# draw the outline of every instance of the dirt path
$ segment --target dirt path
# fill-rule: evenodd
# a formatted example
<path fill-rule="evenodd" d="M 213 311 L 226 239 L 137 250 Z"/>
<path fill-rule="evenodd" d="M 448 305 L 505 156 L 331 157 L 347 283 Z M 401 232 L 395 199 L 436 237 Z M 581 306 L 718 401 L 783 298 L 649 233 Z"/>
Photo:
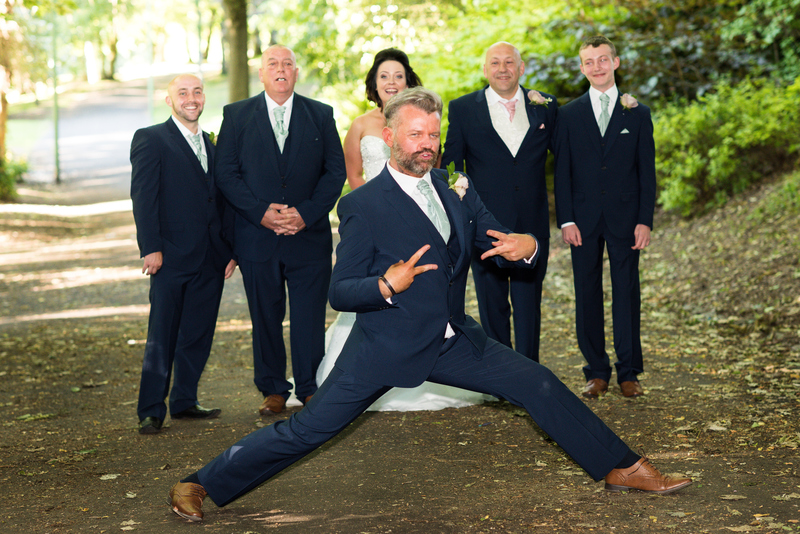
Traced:
<path fill-rule="evenodd" d="M 141 276 L 131 213 L 118 212 L 75 218 L 0 212 L 0 415 L 0 533 L 99 532 L 183 532 L 190 529 L 224 533 L 393 532 L 597 532 L 614 533 L 783 532 L 800 530 L 800 501 L 798 400 L 800 362 L 773 359 L 762 337 L 719 339 L 704 325 L 663 307 L 653 279 L 667 253 L 656 244 L 645 257 L 644 342 L 648 372 L 642 377 L 648 395 L 632 401 L 613 393 L 590 406 L 634 448 L 642 448 L 663 471 L 691 475 L 696 483 L 676 496 L 611 495 L 591 480 L 539 431 L 523 411 L 504 402 L 431 412 L 368 413 L 332 442 L 242 499 L 222 510 L 207 501 L 207 521 L 192 526 L 171 513 L 164 500 L 174 481 L 201 466 L 240 437 L 271 421 L 257 416 L 258 394 L 252 384 L 249 320 L 239 274 L 226 285 L 213 352 L 200 387 L 202 404 L 223 408 L 222 418 L 210 422 L 168 421 L 166 431 L 156 436 L 137 435 L 135 406 L 147 316 L 147 281 Z M 543 361 L 577 392 L 582 384 L 579 356 L 573 334 L 571 274 L 568 251 L 555 238 L 544 300 Z M 476 314 L 474 298 L 468 295 L 468 307 Z"/>

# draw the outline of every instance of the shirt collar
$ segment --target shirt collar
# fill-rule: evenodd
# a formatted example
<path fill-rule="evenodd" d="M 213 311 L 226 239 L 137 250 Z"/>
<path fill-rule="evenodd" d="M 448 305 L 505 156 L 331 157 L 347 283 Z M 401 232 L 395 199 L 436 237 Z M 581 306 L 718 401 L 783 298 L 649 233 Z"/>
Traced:
<path fill-rule="evenodd" d="M 281 106 L 271 99 L 265 91 L 264 93 L 267 107 L 271 116 L 273 109 Z M 286 111 L 287 115 L 291 110 L 293 105 L 294 93 L 292 94 L 283 105 L 283 107 L 287 108 Z"/>
<path fill-rule="evenodd" d="M 524 98 L 522 92 L 522 87 L 518 86 L 516 94 L 510 99 L 506 99 L 501 97 L 490 85 L 486 89 L 485 94 L 488 105 L 493 105 L 499 102 L 506 102 L 515 98 L 520 102 L 524 103 Z"/>
<path fill-rule="evenodd" d="M 411 196 L 414 196 L 416 191 L 419 180 L 425 180 L 433 188 L 431 180 L 430 172 L 426 173 L 423 177 L 419 178 L 414 176 L 408 175 L 394 168 L 391 164 L 387 162 L 387 168 L 389 172 L 394 179 L 403 190 L 404 191 Z"/>
<path fill-rule="evenodd" d="M 200 135 L 202 134 L 202 129 L 198 121 L 198 127 L 197 134 L 194 134 L 173 115 L 171 115 L 172 120 L 178 128 L 180 132 L 184 135 L 184 137 Z"/>
<path fill-rule="evenodd" d="M 609 96 L 610 100 L 610 108 L 613 109 L 615 103 L 619 95 L 616 85 L 614 85 L 604 93 Z M 603 93 L 591 86 L 589 90 L 590 99 L 595 103 L 599 105 L 599 97 Z"/>

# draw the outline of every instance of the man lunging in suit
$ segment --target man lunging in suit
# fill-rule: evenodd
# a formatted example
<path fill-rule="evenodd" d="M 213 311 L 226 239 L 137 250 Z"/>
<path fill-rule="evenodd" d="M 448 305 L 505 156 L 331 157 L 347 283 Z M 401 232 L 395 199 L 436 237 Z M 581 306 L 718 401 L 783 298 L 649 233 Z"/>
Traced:
<path fill-rule="evenodd" d="M 481 248 L 483 259 L 492 258 L 502 265 L 532 268 L 538 256 L 537 243 L 532 235 L 510 233 L 492 217 L 471 185 L 465 189 L 448 189 L 446 173 L 436 168 L 442 100 L 429 89 L 418 87 L 399 92 L 384 108 L 387 125 L 382 138 L 391 148 L 391 160 L 383 172 L 339 201 L 341 238 L 329 294 L 333 309 L 357 312 L 356 323 L 331 373 L 304 409 L 287 419 L 251 433 L 201 469 L 174 485 L 169 494 L 174 513 L 192 521 L 203 520 L 202 502 L 207 495 L 220 507 L 234 501 L 335 436 L 392 387 L 414 387 L 426 380 L 496 395 L 527 409 L 534 421 L 597 481 L 605 476 L 607 490 L 637 489 L 666 494 L 689 485 L 692 480 L 664 478 L 647 460 L 635 454 L 576 396 L 546 368 L 488 337 L 478 323 L 464 313 L 465 288 L 473 247 Z"/>
<path fill-rule="evenodd" d="M 516 232 L 534 233 L 540 246 L 537 264 L 533 269 L 516 269 L 499 266 L 491 260 L 482 260 L 478 250 L 472 259 L 472 269 L 481 323 L 489 337 L 511 347 L 511 307 L 513 312 L 516 351 L 535 361 L 539 361 L 542 285 L 547 269 L 550 231 L 545 173 L 546 158 L 555 128 L 558 104 L 554 96 L 527 90 L 519 85 L 519 80 L 525 69 L 519 51 L 509 43 L 498 42 L 487 49 L 483 71 L 489 86 L 451 101 L 449 105 L 449 124 L 443 158 L 443 166 L 454 163 L 456 169 L 467 172 L 486 207 L 502 225 Z"/>
<path fill-rule="evenodd" d="M 644 371 L 640 334 L 640 314 L 639 253 L 650 243 L 656 194 L 655 153 L 652 122 L 649 108 L 641 105 L 632 110 L 626 94 L 621 98 L 615 83 L 615 70 L 620 64 L 613 42 L 599 35 L 585 41 L 580 48 L 581 71 L 592 84 L 588 92 L 560 109 L 556 138 L 555 194 L 557 217 L 563 240 L 571 246 L 576 302 L 576 328 L 579 347 L 587 362 L 584 371 L 587 382 L 582 394 L 593 399 L 607 391 L 611 375 L 610 359 L 605 347 L 602 271 L 604 247 L 608 250 L 612 288 L 612 313 L 617 377 L 623 396 L 634 397 L 644 394 L 637 376 Z"/>
<path fill-rule="evenodd" d="M 287 287 L 290 306 L 290 343 L 296 397 L 304 403 L 316 392 L 315 373 L 324 354 L 326 298 L 331 272 L 332 236 L 328 216 L 339 196 L 346 176 L 344 158 L 331 107 L 295 93 L 294 88 L 298 75 L 295 54 L 286 47 L 275 45 L 264 51 L 259 75 L 266 91 L 257 96 L 225 106 L 217 147 L 216 177 L 219 188 L 235 209 L 235 250 L 243 277 L 253 329 L 254 381 L 264 399 L 258 411 L 263 415 L 282 413 L 292 385 L 286 378 L 287 366 L 282 324 L 285 316 Z"/>
<path fill-rule="evenodd" d="M 139 430 L 140 434 L 154 434 L 161 430 L 167 409 L 164 401 L 169 391 L 170 379 L 174 366 L 174 379 L 170 396 L 170 414 L 173 419 L 205 419 L 218 417 L 221 410 L 201 408 L 197 399 L 198 382 L 210 353 L 224 281 L 232 275 L 236 265 L 228 242 L 232 236 L 232 217 L 225 217 L 225 202 L 215 187 L 213 174 L 214 148 L 198 123 L 205 101 L 202 81 L 194 75 L 181 75 L 169 82 L 166 103 L 172 108 L 172 115 L 165 123 L 138 130 L 132 140 L 130 158 L 132 166 L 131 195 L 139 248 L 144 261 L 142 272 L 150 276 L 150 314 L 138 402 Z"/>

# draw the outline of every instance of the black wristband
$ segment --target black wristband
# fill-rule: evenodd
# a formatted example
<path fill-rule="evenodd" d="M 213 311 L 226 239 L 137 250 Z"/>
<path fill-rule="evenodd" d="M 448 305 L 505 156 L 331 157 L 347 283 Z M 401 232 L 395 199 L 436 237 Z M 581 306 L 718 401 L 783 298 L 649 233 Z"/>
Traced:
<path fill-rule="evenodd" d="M 384 283 L 391 293 L 392 296 L 395 296 L 397 294 L 392 286 L 389 282 L 384 275 L 380 275 L 378 279 L 384 282 Z"/>

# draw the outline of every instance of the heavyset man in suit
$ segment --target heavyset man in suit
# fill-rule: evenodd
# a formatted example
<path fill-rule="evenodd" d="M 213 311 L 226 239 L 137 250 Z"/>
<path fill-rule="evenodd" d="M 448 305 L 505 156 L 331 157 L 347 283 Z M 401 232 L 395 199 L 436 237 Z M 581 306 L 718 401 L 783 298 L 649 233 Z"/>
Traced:
<path fill-rule="evenodd" d="M 550 370 L 488 337 L 477 322 L 465 314 L 465 287 L 474 246 L 484 251 L 482 257 L 509 267 L 532 268 L 538 258 L 537 240 L 531 235 L 510 233 L 488 212 L 471 184 L 465 191 L 448 188 L 446 172 L 434 168 L 440 144 L 441 99 L 429 89 L 418 87 L 405 90 L 389 100 L 384 110 L 387 121 L 382 137 L 391 148 L 391 160 L 383 172 L 339 201 L 340 239 L 329 295 L 333 309 L 357 312 L 356 323 L 331 373 L 302 411 L 250 434 L 195 473 L 178 482 L 169 492 L 173 511 L 191 521 L 203 520 L 202 502 L 207 495 L 220 507 L 234 501 L 335 436 L 392 387 L 414 387 L 427 380 L 499 396 L 527 409 L 534 421 L 596 480 L 605 477 L 608 490 L 637 489 L 667 494 L 689 485 L 692 480 L 664 478 L 646 459 L 635 454 L 575 395 Z"/>
<path fill-rule="evenodd" d="M 170 390 L 170 377 L 174 368 L 174 380 L 170 396 L 169 409 L 172 418 L 216 418 L 221 410 L 203 408 L 198 404 L 197 393 L 198 382 L 210 353 L 224 281 L 232 275 L 236 265 L 228 242 L 232 236 L 232 218 L 225 216 L 225 203 L 213 181 L 214 147 L 198 122 L 205 103 L 202 80 L 192 75 L 179 75 L 169 83 L 166 102 L 172 109 L 172 116 L 164 123 L 138 130 L 132 140 L 130 158 L 132 166 L 131 195 L 140 253 L 144 259 L 142 272 L 150 276 L 150 314 L 137 411 L 140 419 L 139 433 L 154 434 L 161 430 L 167 409 L 164 401 Z"/>
<path fill-rule="evenodd" d="M 262 415 L 281 413 L 290 394 L 291 384 L 286 378 L 286 356 L 283 334 L 287 287 L 290 305 L 290 345 L 296 397 L 304 403 L 316 392 L 315 373 L 324 354 L 326 298 L 331 272 L 332 236 L 328 216 L 339 196 L 346 176 L 343 152 L 331 107 L 294 93 L 298 73 L 295 54 L 286 47 L 274 45 L 264 51 L 259 75 L 266 91 L 254 97 L 225 106 L 217 146 L 216 178 L 218 186 L 235 210 L 235 251 L 243 277 L 253 329 L 254 381 L 264 398 L 259 410 Z"/>
<path fill-rule="evenodd" d="M 513 312 L 516 351 L 535 361 L 539 361 L 542 285 L 547 269 L 550 230 L 545 172 L 547 153 L 552 147 L 558 104 L 554 96 L 538 93 L 541 103 L 528 102 L 528 90 L 518 84 L 525 69 L 519 51 L 509 43 L 498 42 L 487 49 L 483 73 L 489 83 L 485 88 L 451 101 L 449 105 L 449 125 L 444 149 L 443 166 L 454 163 L 456 169 L 467 171 L 483 203 L 502 225 L 515 232 L 535 234 L 539 244 L 537 265 L 532 269 L 517 269 L 500 266 L 489 260 L 481 260 L 478 250 L 472 260 L 472 269 L 481 323 L 489 337 L 511 347 L 511 307 Z"/>
<path fill-rule="evenodd" d="M 579 347 L 587 362 L 584 371 L 587 381 L 583 396 L 594 398 L 607 392 L 611 374 L 610 360 L 605 348 L 602 272 L 604 247 L 608 250 L 612 288 L 612 309 L 617 378 L 624 397 L 642 396 L 643 390 L 637 377 L 644 370 L 640 334 L 640 292 L 638 268 L 640 251 L 649 245 L 656 197 L 655 152 L 652 121 L 649 108 L 640 104 L 633 109 L 619 97 L 614 73 L 620 62 L 613 43 L 604 37 L 599 36 L 586 40 L 580 48 L 580 69 L 591 84 L 589 91 L 560 109 L 556 138 L 555 194 L 557 217 L 563 240 L 571 246 L 576 302 L 576 328 Z"/>

